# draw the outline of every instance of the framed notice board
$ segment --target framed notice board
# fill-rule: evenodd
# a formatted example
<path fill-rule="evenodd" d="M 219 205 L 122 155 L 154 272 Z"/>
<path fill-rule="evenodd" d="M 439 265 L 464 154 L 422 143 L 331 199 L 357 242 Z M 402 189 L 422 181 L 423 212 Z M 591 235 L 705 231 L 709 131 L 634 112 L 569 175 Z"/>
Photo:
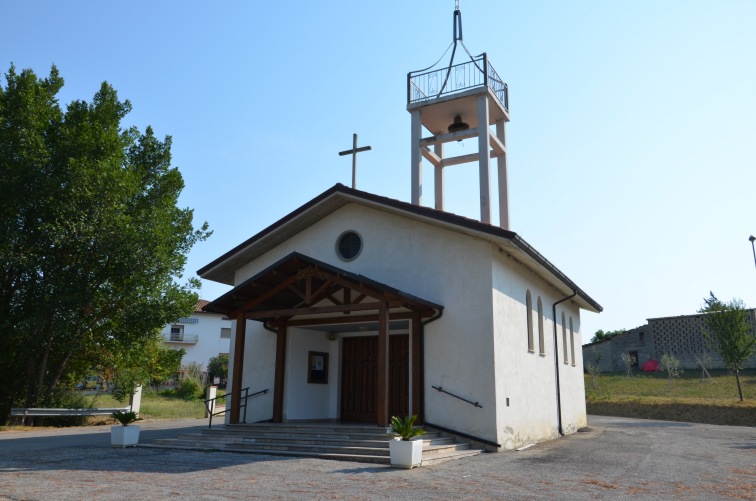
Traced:
<path fill-rule="evenodd" d="M 308 354 L 308 373 L 307 383 L 324 384 L 328 384 L 328 376 L 329 354 L 324 352 L 319 352 L 309 351 Z"/>

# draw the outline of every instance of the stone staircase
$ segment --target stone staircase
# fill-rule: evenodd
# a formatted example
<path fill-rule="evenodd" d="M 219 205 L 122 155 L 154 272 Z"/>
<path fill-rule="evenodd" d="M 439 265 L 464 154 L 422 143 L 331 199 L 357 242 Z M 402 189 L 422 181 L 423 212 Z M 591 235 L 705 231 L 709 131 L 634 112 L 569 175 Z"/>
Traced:
<path fill-rule="evenodd" d="M 279 455 L 390 464 L 389 451 L 389 438 L 383 429 L 376 426 L 332 423 L 311 423 L 281 424 L 260 423 L 231 425 L 204 430 L 200 433 L 185 434 L 169 439 L 158 439 L 149 444 L 139 444 L 140 447 L 168 448 L 207 451 L 221 451 L 241 453 Z M 472 449 L 469 443 L 461 443 L 454 438 L 430 429 L 423 436 L 423 466 L 480 454 L 482 450 Z"/>

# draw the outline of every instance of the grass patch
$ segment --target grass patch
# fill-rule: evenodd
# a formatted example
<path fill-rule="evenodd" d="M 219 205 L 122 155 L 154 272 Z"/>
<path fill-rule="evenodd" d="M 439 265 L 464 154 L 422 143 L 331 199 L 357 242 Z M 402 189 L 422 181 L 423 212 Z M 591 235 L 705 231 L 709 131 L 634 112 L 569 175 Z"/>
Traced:
<path fill-rule="evenodd" d="M 735 377 L 725 371 L 711 371 L 712 379 L 700 380 L 699 371 L 691 370 L 670 382 L 664 373 L 640 373 L 629 379 L 622 373 L 602 374 L 597 380 L 597 387 L 593 389 L 590 377 L 586 376 L 585 381 L 587 410 L 589 414 L 729 425 L 756 426 L 756 370 L 741 371 L 740 378 L 745 402 L 739 402 Z"/>
<path fill-rule="evenodd" d="M 175 397 L 169 397 L 153 393 L 148 393 L 142 395 L 140 417 L 144 419 L 170 419 L 193 418 L 200 418 L 204 417 L 205 408 L 203 400 L 187 400 Z M 97 407 L 122 407 L 128 404 L 117 401 L 109 395 L 102 395 L 98 398 Z"/>

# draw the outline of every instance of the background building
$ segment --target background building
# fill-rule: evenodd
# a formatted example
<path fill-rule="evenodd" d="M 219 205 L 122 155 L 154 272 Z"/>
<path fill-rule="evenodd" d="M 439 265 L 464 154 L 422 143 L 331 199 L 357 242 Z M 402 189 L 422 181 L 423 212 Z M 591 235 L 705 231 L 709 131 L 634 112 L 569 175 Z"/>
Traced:
<path fill-rule="evenodd" d="M 178 349 L 182 348 L 187 352 L 182 360 L 183 368 L 192 363 L 200 364 L 206 371 L 209 359 L 220 354 L 228 354 L 230 349 L 231 320 L 221 314 L 203 312 L 202 308 L 210 301 L 200 300 L 197 304 L 193 313 L 188 317 L 183 317 L 165 327 L 163 333 L 165 343 L 172 348 Z"/>
<path fill-rule="evenodd" d="M 647 319 L 647 324 L 614 336 L 609 339 L 583 345 L 583 360 L 590 362 L 594 360 L 594 350 L 601 354 L 599 365 L 602 371 L 621 371 L 625 368 L 620 356 L 625 352 L 636 357 L 638 367 L 650 359 L 659 361 L 664 354 L 670 354 L 679 359 L 683 368 L 690 369 L 700 368 L 695 357 L 701 358 L 705 352 L 711 359 L 710 368 L 725 368 L 720 355 L 707 348 L 702 328 L 704 324 L 702 314 Z M 752 328 L 752 333 L 756 336 L 756 310 L 749 309 L 749 322 Z M 756 355 L 747 361 L 746 367 L 756 367 Z"/>

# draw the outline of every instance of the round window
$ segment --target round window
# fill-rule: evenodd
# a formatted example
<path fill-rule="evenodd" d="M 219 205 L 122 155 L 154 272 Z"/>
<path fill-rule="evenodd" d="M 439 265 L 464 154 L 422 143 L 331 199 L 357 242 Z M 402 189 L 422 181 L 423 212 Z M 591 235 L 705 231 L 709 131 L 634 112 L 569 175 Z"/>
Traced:
<path fill-rule="evenodd" d="M 360 253 L 362 249 L 362 240 L 359 234 L 353 231 L 345 231 L 337 240 L 336 249 L 339 257 L 346 261 L 350 261 L 356 258 Z"/>

